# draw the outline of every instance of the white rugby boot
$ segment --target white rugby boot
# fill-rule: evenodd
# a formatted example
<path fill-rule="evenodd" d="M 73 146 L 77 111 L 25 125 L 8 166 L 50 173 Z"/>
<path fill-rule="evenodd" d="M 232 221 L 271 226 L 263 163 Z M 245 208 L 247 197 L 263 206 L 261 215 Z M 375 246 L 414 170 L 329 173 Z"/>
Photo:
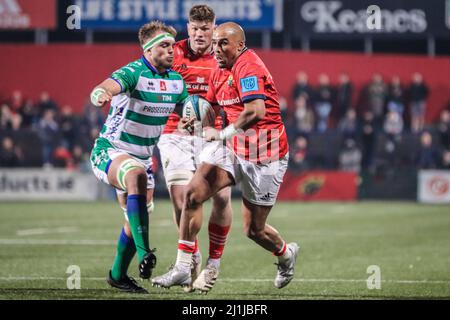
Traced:
<path fill-rule="evenodd" d="M 176 265 L 168 271 L 166 274 L 156 277 L 152 279 L 152 286 L 156 287 L 169 288 L 173 286 L 189 286 L 191 283 L 191 273 L 183 270 L 177 265 Z"/>
<path fill-rule="evenodd" d="M 297 243 L 288 243 L 286 250 L 289 250 L 290 254 L 289 258 L 283 262 L 276 263 L 278 271 L 274 282 L 275 287 L 280 289 L 284 287 L 290 283 L 294 276 L 294 271 L 298 254 L 300 248 Z"/>
<path fill-rule="evenodd" d="M 219 274 L 219 269 L 216 267 L 211 265 L 207 265 L 200 273 L 196 280 L 195 280 L 193 284 L 193 289 L 198 290 L 202 293 L 206 294 L 211 290 L 215 283 Z"/>
<path fill-rule="evenodd" d="M 194 254 L 192 255 L 191 274 L 191 278 L 192 282 L 187 286 L 183 288 L 185 292 L 190 293 L 188 292 L 192 292 L 196 289 L 193 288 L 193 283 L 197 278 L 199 275 L 201 271 L 202 261 L 202 257 L 200 252 L 197 253 L 199 254 Z"/>

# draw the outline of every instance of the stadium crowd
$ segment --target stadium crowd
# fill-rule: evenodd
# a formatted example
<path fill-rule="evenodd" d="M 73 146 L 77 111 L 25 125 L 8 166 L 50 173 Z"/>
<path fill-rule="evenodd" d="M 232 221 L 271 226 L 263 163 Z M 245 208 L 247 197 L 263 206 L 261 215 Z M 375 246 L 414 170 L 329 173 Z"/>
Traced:
<path fill-rule="evenodd" d="M 332 85 L 328 75 L 320 73 L 317 86 L 310 85 L 306 72 L 299 72 L 292 90 L 292 98 L 280 97 L 280 107 L 290 142 L 290 169 L 298 172 L 310 169 L 335 169 L 359 172 L 364 169 L 373 172 L 394 170 L 400 166 L 418 169 L 450 168 L 450 112 L 448 107 L 443 108 L 436 123 L 424 123 L 427 101 L 430 90 L 419 73 L 413 73 L 410 84 L 402 84 L 398 76 L 392 76 L 388 84 L 380 74 L 375 74 L 364 88 L 356 92 L 350 76 L 344 73 L 339 76 L 337 85 Z M 14 91 L 0 105 L 0 167 L 15 167 L 38 166 L 89 170 L 89 153 L 105 119 L 105 114 L 87 101 L 81 114 L 75 114 L 70 105 L 60 106 L 44 91 L 37 102 L 26 98 L 22 92 Z M 29 161 L 27 154 L 35 155 L 36 161 Z"/>

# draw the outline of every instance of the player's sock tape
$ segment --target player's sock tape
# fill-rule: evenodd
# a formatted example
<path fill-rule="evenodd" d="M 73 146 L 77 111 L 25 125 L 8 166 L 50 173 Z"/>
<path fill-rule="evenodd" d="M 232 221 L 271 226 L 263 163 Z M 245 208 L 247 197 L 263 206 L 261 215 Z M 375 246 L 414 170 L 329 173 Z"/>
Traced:
<path fill-rule="evenodd" d="M 124 160 L 121 164 L 117 172 L 117 180 L 118 182 L 120 187 L 124 190 L 126 190 L 125 179 L 126 175 L 132 170 L 137 169 L 142 169 L 146 170 L 143 164 L 134 159 L 129 158 L 129 159 Z"/>

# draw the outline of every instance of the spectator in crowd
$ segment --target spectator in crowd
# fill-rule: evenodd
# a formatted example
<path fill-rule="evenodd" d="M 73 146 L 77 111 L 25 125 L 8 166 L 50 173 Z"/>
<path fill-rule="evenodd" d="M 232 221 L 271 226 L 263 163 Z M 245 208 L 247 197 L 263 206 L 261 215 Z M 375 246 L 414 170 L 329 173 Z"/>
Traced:
<path fill-rule="evenodd" d="M 333 93 L 330 83 L 328 75 L 324 74 L 319 74 L 319 84 L 316 90 L 314 99 L 315 111 L 317 118 L 317 129 L 319 133 L 325 132 L 328 128 L 329 115 L 330 115 L 332 109 Z"/>
<path fill-rule="evenodd" d="M 339 77 L 339 84 L 337 89 L 336 102 L 336 117 L 337 123 L 347 114 L 347 110 L 351 109 L 352 104 L 352 100 L 353 86 L 347 73 L 341 73 Z"/>
<path fill-rule="evenodd" d="M 362 160 L 362 164 L 363 168 L 371 168 L 373 163 L 373 153 L 375 141 L 375 135 L 376 131 L 375 130 L 374 117 L 372 111 L 366 110 L 363 115 L 362 120 L 360 126 L 360 132 L 363 150 Z"/>
<path fill-rule="evenodd" d="M 347 171 L 352 172 L 359 173 L 361 169 L 362 156 L 362 152 L 358 147 L 355 140 L 350 138 L 344 140 L 344 145 L 339 155 L 339 169 L 343 171 Z"/>
<path fill-rule="evenodd" d="M 81 131 L 83 134 L 90 135 L 91 130 L 96 128 L 99 132 L 101 130 L 103 125 L 105 116 L 103 114 L 100 109 L 92 105 L 89 100 L 89 102 L 85 104 L 84 110 L 83 114 L 81 118 Z"/>
<path fill-rule="evenodd" d="M 37 110 L 42 118 L 47 110 L 51 110 L 57 115 L 59 110 L 58 106 L 50 97 L 49 93 L 45 91 L 41 93 L 39 101 L 37 105 Z"/>
<path fill-rule="evenodd" d="M 21 128 L 32 128 L 36 121 L 37 121 L 38 115 L 35 108 L 32 100 L 31 99 L 27 99 L 27 100 L 23 105 L 19 111 L 22 120 L 21 123 Z"/>
<path fill-rule="evenodd" d="M 83 172 L 89 172 L 91 171 L 91 167 L 89 159 L 89 153 L 83 151 L 82 147 L 79 145 L 75 145 L 73 149 L 72 155 L 73 165 L 75 169 L 78 169 Z"/>
<path fill-rule="evenodd" d="M 450 150 L 444 150 L 444 152 L 442 154 L 442 164 L 441 168 L 445 170 L 450 170 Z"/>
<path fill-rule="evenodd" d="M 384 117 L 384 109 L 385 101 L 387 94 L 387 89 L 385 84 L 380 74 L 377 73 L 372 76 L 372 79 L 367 88 L 368 109 L 373 113 L 376 127 L 380 127 L 383 121 Z"/>
<path fill-rule="evenodd" d="M 414 133 L 417 133 L 423 130 L 424 126 L 426 110 L 426 101 L 429 94 L 429 90 L 427 86 L 424 82 L 421 74 L 416 72 L 412 77 L 412 82 L 409 88 L 410 102 L 411 128 Z"/>
<path fill-rule="evenodd" d="M 401 135 L 403 131 L 404 126 L 404 122 L 402 118 L 398 112 L 394 111 L 388 111 L 388 112 L 385 119 L 384 126 L 384 131 L 391 140 L 398 140 L 398 139 Z"/>
<path fill-rule="evenodd" d="M 12 117 L 13 116 L 11 111 L 8 105 L 6 104 L 2 104 L 0 108 L 0 129 L 3 130 L 8 130 L 12 129 L 13 122 Z"/>
<path fill-rule="evenodd" d="M 430 132 L 425 131 L 420 134 L 420 148 L 418 152 L 417 157 L 416 164 L 418 169 L 435 169 L 439 167 L 440 163 L 440 154 L 437 148 L 433 144 L 433 138 Z"/>
<path fill-rule="evenodd" d="M 403 90 L 401 84 L 400 78 L 397 76 L 393 76 L 389 87 L 388 102 L 387 107 L 388 111 L 394 111 L 398 113 L 399 115 L 403 117 L 404 109 L 404 97 Z"/>
<path fill-rule="evenodd" d="M 311 98 L 311 91 L 312 91 L 308 83 L 308 76 L 305 72 L 301 71 L 299 73 L 298 71 L 296 78 L 296 82 L 293 89 L 292 96 L 293 100 L 295 101 L 300 95 L 304 95 L 307 101 Z"/>
<path fill-rule="evenodd" d="M 59 168 L 64 168 L 69 170 L 73 170 L 74 168 L 72 156 L 71 152 L 64 146 L 61 143 L 59 146 L 54 149 L 52 164 L 54 167 Z"/>
<path fill-rule="evenodd" d="M 73 114 L 71 106 L 65 105 L 61 111 L 61 115 L 59 121 L 60 128 L 62 137 L 62 143 L 65 148 L 72 150 L 73 146 L 74 146 L 77 133 L 77 126 L 76 119 Z"/>
<path fill-rule="evenodd" d="M 358 130 L 357 115 L 355 109 L 352 108 L 347 110 L 345 117 L 340 120 L 338 126 L 338 130 L 343 133 L 345 139 L 346 138 L 356 139 L 357 131 Z"/>
<path fill-rule="evenodd" d="M 291 125 L 291 120 L 289 117 L 288 103 L 286 98 L 284 96 L 280 96 L 279 99 L 279 103 L 281 116 L 282 120 L 286 127 L 290 127 L 292 124 Z"/>
<path fill-rule="evenodd" d="M 12 113 L 16 114 L 20 113 L 20 110 L 24 107 L 25 101 L 22 92 L 19 90 L 14 90 L 12 94 L 10 100 L 8 104 Z"/>
<path fill-rule="evenodd" d="M 441 111 L 440 115 L 440 119 L 437 125 L 438 133 L 439 131 L 441 145 L 446 149 L 450 150 L 450 111 L 447 109 L 445 109 Z"/>
<path fill-rule="evenodd" d="M 295 115 L 295 123 L 296 131 L 297 135 L 304 135 L 306 136 L 311 133 L 314 127 L 314 113 L 308 108 L 307 103 L 307 98 L 306 94 L 301 94 L 295 101 L 295 105 L 296 107 L 294 117 Z"/>
<path fill-rule="evenodd" d="M 17 145 L 16 147 L 11 137 L 3 137 L 0 150 L 0 167 L 10 167 L 8 168 L 16 167 L 20 167 L 23 163 L 23 153 L 21 149 Z"/>
<path fill-rule="evenodd" d="M 48 167 L 52 166 L 52 157 L 57 141 L 59 132 L 59 128 L 58 124 L 55 119 L 55 112 L 51 109 L 47 109 L 44 114 L 42 119 L 40 121 L 38 127 L 38 133 L 40 137 L 43 144 L 43 156 L 44 166 Z"/>
<path fill-rule="evenodd" d="M 306 138 L 302 136 L 300 136 L 296 138 L 293 148 L 292 149 L 291 148 L 289 165 L 292 170 L 297 171 L 301 171 L 309 169 L 308 158 L 307 156 L 308 142 Z"/>

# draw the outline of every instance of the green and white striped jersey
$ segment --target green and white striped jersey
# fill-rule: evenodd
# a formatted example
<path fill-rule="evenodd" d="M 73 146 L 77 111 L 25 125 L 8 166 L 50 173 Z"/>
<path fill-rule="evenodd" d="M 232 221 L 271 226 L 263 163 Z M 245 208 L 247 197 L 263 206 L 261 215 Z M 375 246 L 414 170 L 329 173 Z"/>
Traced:
<path fill-rule="evenodd" d="M 173 111 L 177 103 L 182 103 L 188 95 L 182 76 L 176 72 L 171 70 L 161 74 L 143 57 L 115 71 L 110 78 L 119 83 L 123 92 L 112 99 L 110 111 L 99 137 L 109 140 L 114 147 L 139 158 L 146 159 L 152 156 L 153 148 L 157 143 L 169 116 Z"/>

